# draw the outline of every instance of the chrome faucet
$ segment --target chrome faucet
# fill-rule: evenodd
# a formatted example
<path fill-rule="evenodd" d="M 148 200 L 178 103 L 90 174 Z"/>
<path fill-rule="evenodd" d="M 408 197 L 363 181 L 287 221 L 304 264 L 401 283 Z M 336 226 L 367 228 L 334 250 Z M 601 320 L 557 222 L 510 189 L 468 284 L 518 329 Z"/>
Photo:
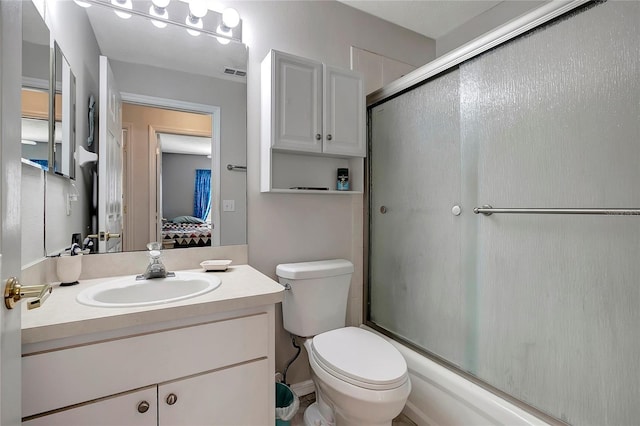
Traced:
<path fill-rule="evenodd" d="M 163 278 L 172 277 L 176 274 L 172 272 L 167 272 L 166 268 L 163 264 L 160 259 L 161 253 L 160 249 L 162 244 L 158 242 L 153 242 L 146 245 L 149 251 L 150 262 L 144 274 L 139 275 L 135 278 L 138 280 L 142 280 L 158 278 Z"/>

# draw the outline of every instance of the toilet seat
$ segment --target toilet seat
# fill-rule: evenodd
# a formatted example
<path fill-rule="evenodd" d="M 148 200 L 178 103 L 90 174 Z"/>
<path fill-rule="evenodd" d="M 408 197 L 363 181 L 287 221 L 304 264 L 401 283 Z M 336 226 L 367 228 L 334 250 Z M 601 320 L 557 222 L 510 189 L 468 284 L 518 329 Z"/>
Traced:
<path fill-rule="evenodd" d="M 311 343 L 311 355 L 322 369 L 341 380 L 366 389 L 377 390 L 385 390 L 397 388 L 405 383 L 408 379 L 407 366 L 405 360 L 396 348 L 388 342 L 371 332 L 355 327 L 346 327 L 323 333 L 314 337 Z"/>

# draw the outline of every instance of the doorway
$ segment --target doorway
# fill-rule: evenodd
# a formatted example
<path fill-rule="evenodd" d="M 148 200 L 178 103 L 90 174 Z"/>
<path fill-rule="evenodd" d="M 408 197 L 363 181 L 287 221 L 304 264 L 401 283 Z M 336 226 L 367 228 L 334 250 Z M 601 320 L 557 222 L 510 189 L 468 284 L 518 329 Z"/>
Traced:
<path fill-rule="evenodd" d="M 220 175 L 219 158 L 219 112 L 216 107 L 193 105 L 186 109 L 184 104 L 176 105 L 173 101 L 153 99 L 136 100 L 126 99 L 123 105 L 123 127 L 125 139 L 124 204 L 125 250 L 146 250 L 147 242 L 165 240 L 164 248 L 170 248 L 215 245 L 220 245 L 219 212 Z M 194 212 L 194 206 L 196 169 L 208 171 L 210 177 L 208 190 L 211 213 L 199 218 L 200 212 Z M 168 160 L 172 177 L 164 176 L 163 167 Z"/>

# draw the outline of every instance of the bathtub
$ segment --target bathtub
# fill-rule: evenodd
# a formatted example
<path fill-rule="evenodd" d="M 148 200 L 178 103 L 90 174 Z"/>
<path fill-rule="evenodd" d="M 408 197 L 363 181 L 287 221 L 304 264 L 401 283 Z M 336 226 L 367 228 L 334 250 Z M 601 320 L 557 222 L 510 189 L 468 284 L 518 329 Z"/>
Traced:
<path fill-rule="evenodd" d="M 389 338 L 362 324 L 361 327 L 378 334 L 396 347 L 404 357 L 407 363 L 412 386 L 412 390 L 403 413 L 418 425 L 440 426 L 451 425 L 546 425 L 563 423 L 553 421 L 547 422 L 535 416 L 519 407 L 429 359 L 404 345 Z"/>

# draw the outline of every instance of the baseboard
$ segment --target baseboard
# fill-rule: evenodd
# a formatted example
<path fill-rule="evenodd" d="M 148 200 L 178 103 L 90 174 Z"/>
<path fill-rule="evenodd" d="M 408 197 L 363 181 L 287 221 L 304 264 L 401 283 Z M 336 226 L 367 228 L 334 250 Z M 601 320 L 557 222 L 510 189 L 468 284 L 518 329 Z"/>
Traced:
<path fill-rule="evenodd" d="M 315 392 L 315 387 L 312 380 L 308 380 L 293 384 L 290 387 L 298 397 L 310 394 Z"/>

